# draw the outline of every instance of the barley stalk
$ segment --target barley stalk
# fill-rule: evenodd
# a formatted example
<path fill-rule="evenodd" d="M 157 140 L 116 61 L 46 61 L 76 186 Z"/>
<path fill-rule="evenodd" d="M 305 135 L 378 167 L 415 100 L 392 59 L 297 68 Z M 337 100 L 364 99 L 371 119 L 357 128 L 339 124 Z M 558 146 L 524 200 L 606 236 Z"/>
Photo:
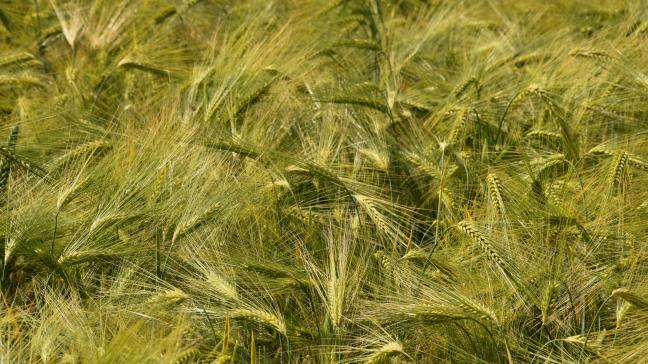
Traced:
<path fill-rule="evenodd" d="M 286 333 L 286 325 L 282 317 L 276 315 L 267 311 L 259 309 L 254 309 L 240 308 L 230 311 L 229 313 L 232 318 L 237 318 L 249 320 L 260 324 L 265 325 L 274 329 L 278 332 L 285 335 Z"/>
<path fill-rule="evenodd" d="M 459 111 L 455 117 L 455 120 L 453 124 L 447 140 L 449 145 L 452 145 L 457 143 L 462 132 L 469 117 L 470 109 L 466 108 Z"/>
<path fill-rule="evenodd" d="M 374 351 L 371 355 L 365 362 L 365 364 L 375 364 L 384 363 L 392 357 L 404 353 L 402 345 L 398 342 L 393 341 L 385 344 L 379 348 Z"/>
<path fill-rule="evenodd" d="M 500 216 L 505 216 L 504 207 L 504 203 L 502 197 L 502 189 L 500 181 L 498 177 L 493 173 L 489 173 L 486 178 L 488 191 L 491 202 Z"/>
<path fill-rule="evenodd" d="M 202 225 L 217 212 L 220 207 L 220 203 L 216 203 L 207 209 L 201 214 L 177 225 L 172 237 L 172 242 L 174 242 Z"/>
<path fill-rule="evenodd" d="M 107 141 L 101 140 L 97 140 L 91 142 L 80 145 L 71 150 L 59 157 L 55 160 L 51 169 L 52 171 L 56 171 L 60 170 L 66 166 L 71 162 L 77 159 L 85 157 L 91 157 L 108 151 L 112 149 L 113 145 Z"/>
<path fill-rule="evenodd" d="M 148 303 L 162 305 L 176 305 L 188 300 L 190 296 L 178 288 L 168 290 L 164 291 L 152 297 L 148 301 Z"/>
<path fill-rule="evenodd" d="M 648 309 L 648 299 L 640 296 L 632 292 L 626 288 L 618 288 L 613 291 L 611 295 L 612 298 L 621 298 L 628 302 L 634 306 L 640 309 Z"/>
<path fill-rule="evenodd" d="M 117 254 L 103 252 L 98 250 L 85 250 L 83 251 L 76 251 L 65 253 L 58 260 L 59 264 L 64 265 L 76 265 L 90 262 L 103 261 L 110 261 L 114 260 L 118 258 Z"/>
<path fill-rule="evenodd" d="M 214 272 L 207 272 L 205 279 L 210 288 L 214 290 L 218 293 L 222 295 L 228 300 L 234 301 L 238 301 L 239 297 L 238 292 L 236 286 L 232 284 L 226 279 L 222 276 Z"/>
<path fill-rule="evenodd" d="M 457 98 L 459 98 L 468 88 L 469 87 L 474 84 L 476 88 L 477 86 L 477 80 L 475 76 L 472 76 L 457 86 L 453 91 L 453 95 Z"/>
<path fill-rule="evenodd" d="M 624 151 L 620 151 L 616 152 L 611 164 L 608 172 L 607 179 L 608 186 L 613 189 L 621 184 L 625 171 L 628 160 L 628 153 Z"/>
<path fill-rule="evenodd" d="M 177 354 L 176 355 L 173 362 L 175 364 L 179 364 L 192 363 L 196 361 L 196 357 L 197 357 L 199 353 L 198 349 L 194 348 L 189 348 L 184 350 Z"/>

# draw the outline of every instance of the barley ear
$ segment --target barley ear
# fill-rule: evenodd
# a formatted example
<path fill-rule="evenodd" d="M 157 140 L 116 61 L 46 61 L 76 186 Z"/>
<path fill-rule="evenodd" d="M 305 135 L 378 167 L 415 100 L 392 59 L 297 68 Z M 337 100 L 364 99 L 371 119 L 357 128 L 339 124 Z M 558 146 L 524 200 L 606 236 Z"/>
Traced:
<path fill-rule="evenodd" d="M 634 306 L 640 309 L 648 309 L 648 299 L 640 296 L 632 292 L 626 288 L 618 288 L 613 291 L 610 298 L 621 298 L 628 302 Z"/>
<path fill-rule="evenodd" d="M 390 358 L 404 353 L 402 345 L 398 342 L 394 341 L 386 344 L 377 349 L 365 362 L 365 364 L 372 364 L 387 363 Z"/>
<path fill-rule="evenodd" d="M 491 173 L 486 176 L 488 194 L 491 202 L 496 210 L 500 216 L 504 216 L 504 203 L 502 197 L 502 188 L 501 183 L 497 175 Z"/>
<path fill-rule="evenodd" d="M 191 348 L 184 350 L 177 354 L 173 362 L 175 364 L 185 364 L 192 363 L 196 362 L 197 357 L 199 353 L 198 349 L 194 348 Z"/>
<path fill-rule="evenodd" d="M 625 172 L 628 159 L 628 152 L 623 151 L 616 152 L 612 161 L 609 168 L 607 178 L 607 183 L 610 189 L 614 191 L 617 187 L 621 188 L 621 186 Z"/>

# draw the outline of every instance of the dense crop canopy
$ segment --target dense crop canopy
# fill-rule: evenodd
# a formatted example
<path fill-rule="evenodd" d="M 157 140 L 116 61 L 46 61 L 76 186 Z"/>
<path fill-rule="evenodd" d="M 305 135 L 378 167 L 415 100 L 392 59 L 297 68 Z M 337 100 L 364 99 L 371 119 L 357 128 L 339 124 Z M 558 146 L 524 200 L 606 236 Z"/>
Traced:
<path fill-rule="evenodd" d="M 0 0 L 0 363 L 643 363 L 648 357 L 648 7 L 647 1 L 513 0 Z"/>

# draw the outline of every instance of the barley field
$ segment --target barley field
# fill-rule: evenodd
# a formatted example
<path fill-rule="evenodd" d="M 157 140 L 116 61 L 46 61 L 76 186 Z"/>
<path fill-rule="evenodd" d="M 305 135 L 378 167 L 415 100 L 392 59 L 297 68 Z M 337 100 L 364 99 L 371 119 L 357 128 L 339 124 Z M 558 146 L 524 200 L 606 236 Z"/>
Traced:
<path fill-rule="evenodd" d="M 499 0 L 0 0 L 0 363 L 394 363 L 648 363 L 648 0 Z"/>

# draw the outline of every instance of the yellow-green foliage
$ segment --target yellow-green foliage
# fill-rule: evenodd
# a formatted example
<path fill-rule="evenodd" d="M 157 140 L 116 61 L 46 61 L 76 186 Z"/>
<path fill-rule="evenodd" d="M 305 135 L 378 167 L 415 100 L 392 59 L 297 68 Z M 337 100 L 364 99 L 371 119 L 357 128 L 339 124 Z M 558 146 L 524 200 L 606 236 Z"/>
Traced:
<path fill-rule="evenodd" d="M 648 356 L 648 161 L 648 6 L 644 0 L 498 0 L 0 0 L 0 363 L 643 363 Z"/>

